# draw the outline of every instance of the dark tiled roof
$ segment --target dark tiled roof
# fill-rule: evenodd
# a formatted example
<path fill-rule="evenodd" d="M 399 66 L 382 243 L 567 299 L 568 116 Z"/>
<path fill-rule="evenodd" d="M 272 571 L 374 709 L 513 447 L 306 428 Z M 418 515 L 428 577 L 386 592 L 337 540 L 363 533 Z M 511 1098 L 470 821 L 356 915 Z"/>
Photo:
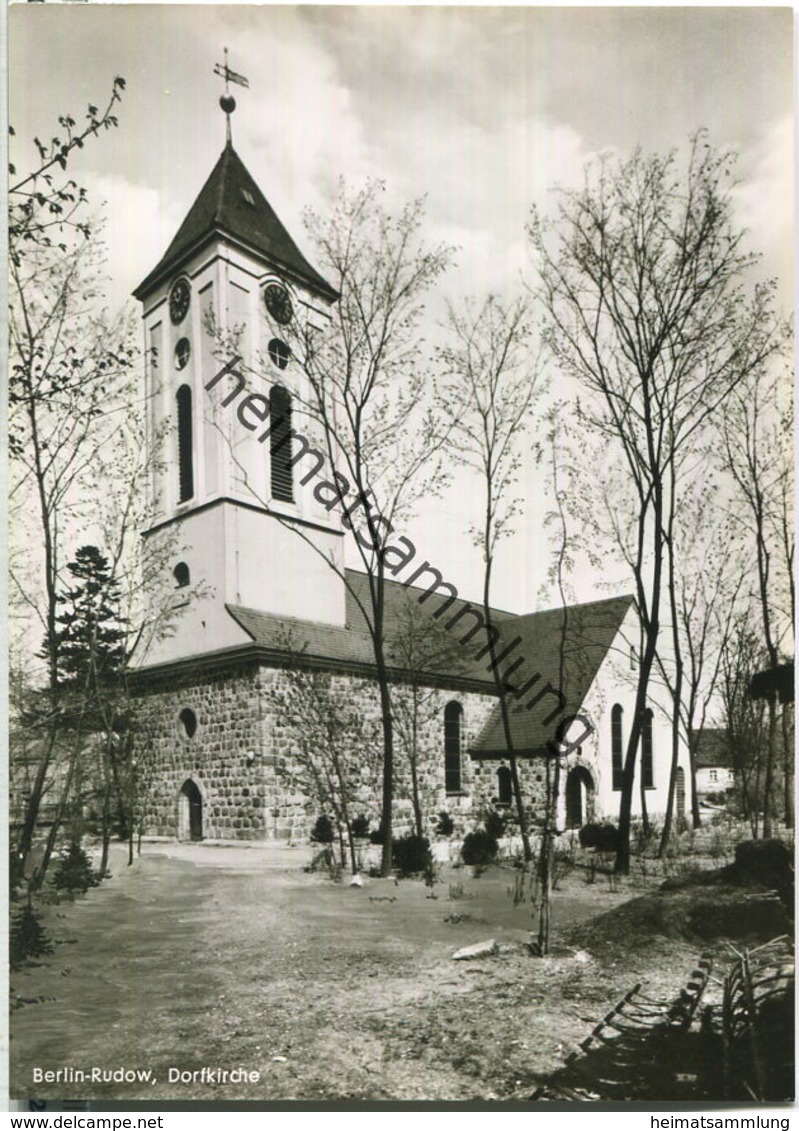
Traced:
<path fill-rule="evenodd" d="M 489 693 L 495 685 L 486 658 L 474 658 L 488 638 L 478 633 L 463 647 L 459 641 L 475 622 L 467 617 L 448 633 L 443 626 L 471 603 L 459 598 L 442 613 L 447 598 L 434 594 L 419 602 L 426 590 L 389 580 L 385 581 L 384 615 L 387 657 L 397 677 L 409 670 L 409 657 L 403 641 L 413 634 L 419 635 L 434 627 L 439 642 L 411 658 L 416 676 L 424 667 L 429 675 L 442 682 L 480 682 Z M 347 569 L 346 628 L 280 616 L 238 606 L 228 606 L 228 611 L 260 647 L 278 653 L 285 652 L 288 638 L 292 652 L 302 652 L 307 660 L 374 667 L 374 653 L 366 619 L 360 605 L 370 612 L 369 580 L 365 574 Z M 516 619 L 511 613 L 494 610 L 492 616 L 498 623 Z"/>
<path fill-rule="evenodd" d="M 135 297 L 141 298 L 162 274 L 179 266 L 182 259 L 200 246 L 207 237 L 219 233 L 232 237 L 268 258 L 278 268 L 331 299 L 338 298 L 337 293 L 303 256 L 232 146 L 228 144 L 164 255 L 156 266 L 134 292 Z"/>
<path fill-rule="evenodd" d="M 695 760 L 697 768 L 721 767 L 732 767 L 732 759 L 729 747 L 728 734 L 726 728 L 705 728 L 692 732 L 692 738 L 695 744 Z"/>
<path fill-rule="evenodd" d="M 628 596 L 521 616 L 497 610 L 491 614 L 499 635 L 494 654 L 501 658 L 503 650 L 520 640 L 500 663 L 510 689 L 522 690 L 536 673 L 540 677 L 523 696 L 521 710 L 512 699 L 512 737 L 515 751 L 528 754 L 542 751 L 554 734 L 557 719 L 547 727 L 543 722 L 556 701 L 549 694 L 536 709 L 526 710 L 524 704 L 549 682 L 565 691 L 567 714 L 577 712 L 634 599 Z M 347 626 L 342 628 L 283 617 L 237 606 L 228 606 L 229 612 L 259 647 L 277 656 L 286 655 L 288 637 L 291 651 L 319 664 L 357 666 L 370 674 L 375 666 L 372 644 L 357 598 L 369 609 L 368 580 L 365 574 L 347 569 Z M 435 595 L 418 604 L 424 590 L 387 580 L 385 596 L 385 620 L 388 660 L 397 679 L 409 670 L 401 641 L 411 635 L 423 638 L 426 628 L 447 625 L 467 606 L 479 608 L 479 604 L 458 600 L 447 607 L 445 597 Z M 432 651 L 426 673 L 436 682 L 457 686 L 463 683 L 480 684 L 487 693 L 494 693 L 494 683 L 487 656 L 476 658 L 488 637 L 477 632 L 465 645 L 460 642 L 476 622 L 466 614 L 448 630 L 441 628 L 437 638 L 452 639 L 449 648 Z M 502 754 L 507 747 L 497 706 L 471 752 L 478 757 Z M 560 682 L 561 642 L 563 636 L 564 678 Z M 413 674 L 420 675 L 418 661 Z"/>
<path fill-rule="evenodd" d="M 527 755 L 544 753 L 548 742 L 555 738 L 559 722 L 565 717 L 579 712 L 586 695 L 620 628 L 634 601 L 630 595 L 580 605 L 543 611 L 516 618 L 503 629 L 503 640 L 522 639 L 503 667 L 508 688 L 520 693 L 535 676 L 539 677 L 520 698 L 508 695 L 511 737 L 514 752 Z M 476 757 L 497 756 L 508 750 L 499 706 L 497 704 L 471 751 Z M 548 683 L 561 692 L 565 701 L 564 710 L 545 722 L 560 703 L 555 694 L 549 693 L 531 707 L 527 705 Z M 515 671 L 509 671 L 517 657 L 525 660 Z"/>

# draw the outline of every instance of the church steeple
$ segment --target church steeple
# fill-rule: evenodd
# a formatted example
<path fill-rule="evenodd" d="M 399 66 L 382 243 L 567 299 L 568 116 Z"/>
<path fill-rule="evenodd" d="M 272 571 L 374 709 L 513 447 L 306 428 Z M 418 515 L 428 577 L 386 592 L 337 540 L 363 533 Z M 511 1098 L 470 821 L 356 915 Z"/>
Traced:
<path fill-rule="evenodd" d="M 170 530 L 185 549 L 177 567 L 215 594 L 182 617 L 177 635 L 159 644 L 153 659 L 173 659 L 241 643 L 241 627 L 229 616 L 227 606 L 238 606 L 341 626 L 345 616 L 344 585 L 329 563 L 344 567 L 340 520 L 314 492 L 315 480 L 306 465 L 322 455 L 324 444 L 309 421 L 307 439 L 299 435 L 291 405 L 308 403 L 307 376 L 292 354 L 291 340 L 304 340 L 307 329 L 324 333 L 337 292 L 305 258 L 228 139 L 221 155 L 162 257 L 134 292 L 143 305 L 147 362 L 145 371 L 153 514 L 147 537 L 168 537 Z M 216 391 L 214 379 L 226 362 L 220 343 L 233 339 L 247 389 Z M 265 425 L 254 435 L 248 411 Z M 223 95 L 222 108 L 229 117 L 232 107 Z M 236 415 L 225 408 L 237 396 Z"/>
<path fill-rule="evenodd" d="M 216 237 L 227 237 L 245 250 L 267 259 L 275 269 L 328 301 L 334 301 L 338 296 L 337 292 L 304 257 L 229 141 L 206 182 L 160 261 L 136 289 L 133 295 L 141 299 L 168 273 L 179 268 L 184 260 L 199 251 L 203 245 Z"/>

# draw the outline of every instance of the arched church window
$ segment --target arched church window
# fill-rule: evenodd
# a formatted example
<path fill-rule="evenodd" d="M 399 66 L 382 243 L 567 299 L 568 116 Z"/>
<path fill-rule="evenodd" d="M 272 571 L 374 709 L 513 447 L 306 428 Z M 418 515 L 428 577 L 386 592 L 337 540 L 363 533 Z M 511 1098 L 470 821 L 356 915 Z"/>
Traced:
<path fill-rule="evenodd" d="M 197 729 L 197 718 L 193 710 L 189 708 L 185 708 L 180 712 L 179 719 L 185 736 L 190 739 L 193 737 Z"/>
<path fill-rule="evenodd" d="M 502 766 L 497 770 L 498 794 L 497 803 L 501 806 L 510 806 L 512 799 L 512 777 L 510 769 L 506 766 Z"/>
<path fill-rule="evenodd" d="M 179 562 L 175 567 L 173 573 L 177 587 L 181 588 L 186 587 L 190 584 L 190 571 L 188 565 L 184 562 Z"/>
<path fill-rule="evenodd" d="M 644 788 L 652 788 L 654 784 L 653 763 L 653 711 L 648 707 L 644 712 L 641 741 L 642 745 L 642 783 Z"/>
<path fill-rule="evenodd" d="M 620 704 L 615 704 L 612 709 L 611 716 L 611 743 L 612 765 L 612 790 L 621 790 L 623 782 L 623 754 L 622 749 L 623 743 L 622 732 L 623 710 Z"/>
<path fill-rule="evenodd" d="M 445 789 L 448 794 L 461 792 L 461 746 L 462 708 L 459 702 L 453 701 L 446 706 L 444 713 L 444 746 L 445 768 Z"/>
<path fill-rule="evenodd" d="M 274 385 L 270 393 L 270 451 L 271 493 L 273 498 L 293 503 L 292 443 L 291 430 L 291 397 L 287 390 L 279 385 Z"/>
<path fill-rule="evenodd" d="M 189 385 L 182 385 L 177 391 L 176 397 L 177 409 L 178 459 L 179 491 L 179 502 L 183 502 L 191 498 L 194 493 L 193 470 L 192 394 Z"/>

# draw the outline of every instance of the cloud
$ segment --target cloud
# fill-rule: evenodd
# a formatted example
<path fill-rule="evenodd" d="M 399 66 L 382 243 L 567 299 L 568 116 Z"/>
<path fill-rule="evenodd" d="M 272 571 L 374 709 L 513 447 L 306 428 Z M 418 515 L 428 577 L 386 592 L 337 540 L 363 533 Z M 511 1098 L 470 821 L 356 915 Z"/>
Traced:
<path fill-rule="evenodd" d="M 105 241 L 109 250 L 109 270 L 111 277 L 108 292 L 108 303 L 111 309 L 117 309 L 130 299 L 131 293 L 160 259 L 181 223 L 185 210 L 175 202 L 166 203 L 158 190 L 130 181 L 121 175 L 87 174 L 85 181 L 90 201 L 94 210 L 103 216 Z"/>
<path fill-rule="evenodd" d="M 786 308 L 792 305 L 794 240 L 793 212 L 794 174 L 794 126 L 792 116 L 786 114 L 771 122 L 754 145 L 742 152 L 738 167 L 743 182 L 732 192 L 738 219 L 750 232 L 749 246 L 763 254 L 761 273 L 768 276 L 775 275 L 780 279 L 780 297 Z"/>

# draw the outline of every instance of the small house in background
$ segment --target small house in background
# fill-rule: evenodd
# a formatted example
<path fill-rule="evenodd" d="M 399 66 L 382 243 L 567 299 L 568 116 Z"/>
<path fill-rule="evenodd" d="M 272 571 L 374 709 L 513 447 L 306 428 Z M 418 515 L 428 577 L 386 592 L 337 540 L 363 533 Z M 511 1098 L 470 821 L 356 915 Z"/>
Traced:
<path fill-rule="evenodd" d="M 731 751 L 726 728 L 704 728 L 694 734 L 696 766 L 696 790 L 700 798 L 712 794 L 724 793 L 735 785 L 735 777 Z"/>

